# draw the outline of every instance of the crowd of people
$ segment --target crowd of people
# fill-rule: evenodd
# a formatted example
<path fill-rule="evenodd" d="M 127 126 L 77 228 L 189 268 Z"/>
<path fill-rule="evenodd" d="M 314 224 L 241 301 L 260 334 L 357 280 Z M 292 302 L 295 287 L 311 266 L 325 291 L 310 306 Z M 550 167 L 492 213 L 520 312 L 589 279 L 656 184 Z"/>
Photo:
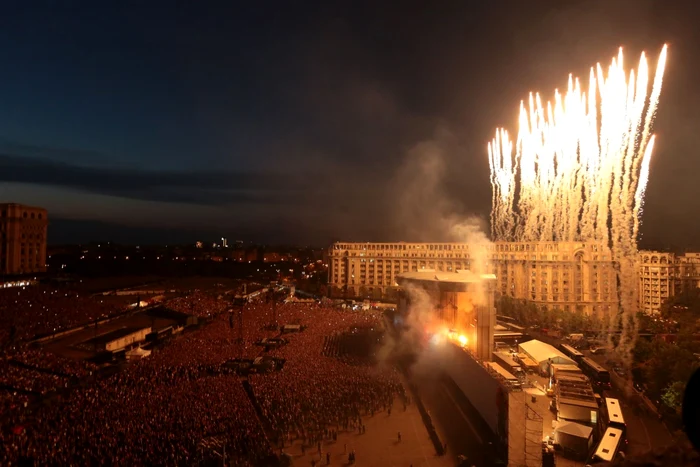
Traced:
<path fill-rule="evenodd" d="M 191 465 L 212 453 L 201 452 L 200 443 L 211 437 L 221 437 L 225 440 L 230 460 L 235 460 L 234 465 L 260 465 L 260 461 L 270 454 L 270 449 L 254 411 L 237 377 L 232 375 L 212 374 L 189 365 L 145 359 L 112 377 L 100 380 L 92 386 L 72 392 L 66 400 L 40 408 L 29 424 L 19 430 L 15 429 L 3 443 L 5 447 L 4 457 L 0 456 L 0 465 L 12 465 L 22 456 L 30 456 L 39 465 Z"/>
<path fill-rule="evenodd" d="M 176 297 L 167 301 L 167 308 L 179 312 L 204 318 L 208 318 L 216 316 L 225 311 L 230 306 L 230 302 L 222 299 L 224 295 L 206 293 L 200 290 L 195 290 L 181 297 Z"/>
<path fill-rule="evenodd" d="M 41 372 L 31 369 L 12 365 L 11 361 L 4 359 L 0 363 L 0 386 L 12 387 L 14 389 L 23 392 L 30 392 L 43 395 L 49 392 L 68 386 L 68 378 L 54 374 Z"/>
<path fill-rule="evenodd" d="M 119 464 L 128 465 L 189 465 L 221 455 L 212 446 L 223 446 L 231 465 L 266 465 L 280 443 L 293 438 L 313 442 L 330 430 L 347 428 L 390 404 L 394 396 L 403 392 L 398 375 L 390 365 L 360 365 L 323 354 L 324 338 L 358 326 L 380 325 L 380 316 L 369 312 L 355 313 L 313 303 L 276 303 L 265 298 L 240 308 L 221 295 L 197 292 L 164 303 L 169 309 L 211 318 L 207 325 L 178 337 L 143 359 L 110 376 L 100 376 L 95 365 L 59 357 L 41 350 L 15 346 L 0 359 L 0 384 L 20 390 L 1 393 L 0 408 L 12 406 L 15 410 L 2 413 L 4 429 L 0 432 L 0 465 L 15 465 L 23 457 L 33 458 L 36 464 L 85 465 Z M 265 353 L 287 360 L 281 371 L 251 376 L 245 384 L 223 364 L 234 358 L 252 358 Z M 284 335 L 289 343 L 275 350 L 255 345 L 261 338 L 279 336 L 281 324 L 301 324 L 302 332 Z M 90 383 L 55 392 L 50 404 L 27 404 L 26 391 L 38 394 L 66 387 L 67 381 L 84 380 L 93 373 Z"/>
<path fill-rule="evenodd" d="M 0 289 L 0 348 L 17 341 L 22 341 L 42 335 L 47 335 L 65 330 L 80 324 L 110 316 L 124 310 L 120 307 L 106 303 L 98 298 L 94 298 L 65 287 L 42 285 L 29 286 Z"/>
<path fill-rule="evenodd" d="M 26 367 L 39 369 L 63 376 L 68 377 L 81 379 L 92 375 L 98 369 L 97 365 L 84 360 L 77 360 L 63 357 L 43 350 L 24 347 L 13 349 L 6 349 L 5 357 L 18 364 Z"/>
<path fill-rule="evenodd" d="M 397 394 L 404 396 L 397 371 L 391 366 L 382 364 L 369 366 L 352 365 L 342 359 L 323 356 L 324 337 L 346 330 L 371 324 L 381 326 L 380 315 L 368 312 L 358 314 L 312 304 L 290 304 L 282 306 L 278 316 L 284 323 L 297 322 L 307 325 L 304 331 L 291 337 L 289 344 L 270 353 L 286 360 L 284 369 L 278 373 L 250 376 L 250 382 L 263 412 L 273 431 L 274 442 L 279 445 L 280 440 L 302 439 L 305 443 L 317 441 L 330 430 L 345 429 L 361 420 L 361 416 L 370 415 L 390 405 Z"/>
<path fill-rule="evenodd" d="M 21 410 L 3 414 L 5 430 L 0 434 L 0 465 L 15 465 L 21 457 L 31 457 L 38 464 L 74 465 L 107 464 L 141 465 L 145 464 L 189 465 L 214 454 L 206 451 L 207 439 L 212 438 L 224 443 L 229 461 L 236 465 L 260 465 L 261 461 L 272 454 L 254 409 L 237 376 L 220 370 L 220 364 L 226 359 L 226 352 L 234 355 L 232 334 L 227 317 L 225 300 L 194 292 L 191 296 L 177 298 L 172 308 L 202 316 L 215 316 L 211 325 L 184 335 L 158 351 L 113 376 L 98 379 L 92 384 L 79 387 L 49 404 L 41 404 L 32 410 Z M 10 371 L 4 374 L 0 383 L 36 392 L 45 378 L 55 386 L 66 378 L 57 375 L 64 374 L 82 378 L 95 368 L 80 366 L 82 362 L 69 361 L 40 350 L 25 349 L 15 352 L 3 362 Z M 30 369 L 9 363 L 34 364 L 53 369 L 53 373 L 36 372 L 24 383 L 19 372 L 32 373 Z"/>

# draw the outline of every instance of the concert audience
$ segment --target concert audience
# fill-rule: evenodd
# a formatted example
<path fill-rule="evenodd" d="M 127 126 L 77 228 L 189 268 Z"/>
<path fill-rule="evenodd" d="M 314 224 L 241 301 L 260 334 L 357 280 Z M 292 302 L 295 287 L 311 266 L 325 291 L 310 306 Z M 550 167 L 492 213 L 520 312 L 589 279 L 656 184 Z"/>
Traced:
<path fill-rule="evenodd" d="M 263 298 L 238 310 L 229 301 L 198 292 L 165 303 L 171 309 L 211 319 L 207 325 L 178 337 L 147 357 L 112 375 L 100 375 L 95 365 L 56 356 L 43 350 L 26 348 L 19 344 L 5 346 L 0 359 L 0 400 L 3 422 L 0 434 L 0 465 L 16 465 L 21 458 L 32 458 L 36 465 L 191 465 L 225 454 L 229 465 L 267 465 L 283 439 L 300 438 L 312 444 L 333 431 L 351 428 L 363 418 L 383 409 L 403 390 L 397 374 L 390 366 L 363 364 L 338 356 L 328 356 L 325 350 L 329 336 L 336 336 L 358 326 L 381 326 L 379 314 L 346 312 L 312 303 L 273 303 Z M 67 300 L 33 302 L 38 291 L 20 295 L 26 309 L 42 304 L 42 312 L 29 315 L 28 320 L 38 316 L 44 324 L 35 327 L 16 319 L 25 337 L 49 323 L 78 324 L 78 312 L 60 321 L 56 316 L 58 307 L 67 308 Z M 252 359 L 265 353 L 286 360 L 280 371 L 252 375 L 243 381 L 223 364 L 238 357 Z M 303 331 L 282 335 L 289 343 L 274 350 L 255 345 L 262 338 L 280 336 L 280 324 L 301 324 Z M 83 318 L 90 319 L 108 310 L 83 310 Z"/>

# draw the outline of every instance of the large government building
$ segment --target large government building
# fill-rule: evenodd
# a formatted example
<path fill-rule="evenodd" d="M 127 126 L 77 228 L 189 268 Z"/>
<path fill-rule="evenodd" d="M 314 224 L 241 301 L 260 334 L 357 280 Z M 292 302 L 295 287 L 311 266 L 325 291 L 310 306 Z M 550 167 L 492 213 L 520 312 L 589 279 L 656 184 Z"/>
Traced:
<path fill-rule="evenodd" d="M 497 242 L 480 245 L 461 243 L 356 243 L 336 242 L 329 249 L 329 283 L 331 295 L 335 297 L 395 298 L 397 289 L 396 276 L 403 273 L 430 270 L 445 272 L 464 270 L 497 275 L 496 291 L 500 294 L 527 300 L 539 306 L 595 314 L 603 314 L 616 311 L 618 306 L 615 271 L 609 250 L 601 244 L 590 242 Z M 658 313 L 664 301 L 675 295 L 700 286 L 700 253 L 686 253 L 682 255 L 667 252 L 641 251 L 639 255 L 639 310 L 648 313 Z"/>
<path fill-rule="evenodd" d="M 46 265 L 47 228 L 48 224 L 47 213 L 45 209 L 17 204 L 0 204 L 0 273 L 4 276 L 17 276 L 45 272 Z"/>
<path fill-rule="evenodd" d="M 467 270 L 486 274 L 491 273 L 497 276 L 496 291 L 503 295 L 527 300 L 537 305 L 592 314 L 615 312 L 617 308 L 616 278 L 609 251 L 600 244 L 581 242 L 497 242 L 481 245 L 458 243 L 354 243 L 336 242 L 329 249 L 329 285 L 332 296 L 383 298 L 394 298 L 397 286 L 394 278 L 401 273 L 429 270 L 444 272 Z"/>

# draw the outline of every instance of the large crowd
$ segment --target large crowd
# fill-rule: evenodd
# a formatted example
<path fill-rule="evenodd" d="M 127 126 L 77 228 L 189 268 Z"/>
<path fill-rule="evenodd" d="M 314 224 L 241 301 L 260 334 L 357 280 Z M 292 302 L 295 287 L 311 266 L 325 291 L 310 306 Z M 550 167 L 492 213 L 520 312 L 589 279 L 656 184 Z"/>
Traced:
<path fill-rule="evenodd" d="M 185 296 L 173 298 L 167 302 L 167 307 L 172 310 L 183 313 L 207 318 L 217 316 L 231 306 L 229 302 L 223 299 L 223 295 L 217 294 L 211 294 L 205 293 L 199 290 L 195 290 Z"/>
<path fill-rule="evenodd" d="M 12 342 L 21 341 L 43 335 L 47 335 L 65 330 L 78 325 L 97 319 L 105 318 L 124 310 L 114 305 L 105 303 L 98 298 L 94 298 L 65 287 L 41 285 L 0 289 L 0 348 Z"/>
<path fill-rule="evenodd" d="M 233 375 L 213 374 L 189 365 L 166 365 L 145 359 L 110 378 L 106 378 L 87 388 L 73 391 L 67 399 L 58 404 L 41 407 L 27 426 L 20 430 L 13 430 L 5 443 L 5 458 L 0 458 L 1 465 L 10 465 L 23 455 L 33 457 L 38 465 L 191 465 L 199 460 L 199 444 L 207 438 L 218 437 L 225 439 L 229 453 L 238 457 L 235 465 L 243 465 L 247 462 L 256 466 L 270 451 L 254 411 L 237 377 Z"/>
<path fill-rule="evenodd" d="M 360 314 L 341 311 L 334 308 L 324 308 L 314 305 L 286 305 L 279 315 L 285 322 L 296 321 L 309 325 L 305 330 L 292 338 L 291 343 L 272 352 L 286 360 L 284 369 L 278 373 L 251 376 L 250 381 L 264 414 L 273 428 L 275 441 L 301 438 L 307 442 L 319 440 L 329 430 L 346 429 L 361 422 L 362 416 L 371 414 L 389 406 L 397 394 L 404 395 L 398 375 L 393 367 L 387 365 L 369 366 L 349 365 L 341 359 L 322 356 L 322 349 L 325 336 L 355 327 L 373 323 L 380 326 L 380 316 L 370 312 Z"/>
<path fill-rule="evenodd" d="M 363 418 L 389 405 L 395 395 L 403 392 L 397 373 L 389 365 L 359 365 L 323 355 L 324 338 L 355 326 L 381 323 L 379 314 L 353 313 L 309 303 L 277 304 L 264 299 L 238 310 L 224 297 L 198 291 L 165 303 L 165 307 L 211 319 L 208 325 L 182 335 L 143 359 L 110 376 L 100 376 L 95 365 L 63 358 L 40 349 L 30 349 L 17 345 L 5 346 L 0 361 L 0 385 L 10 389 L 0 392 L 3 428 L 0 432 L 0 465 L 14 465 L 25 456 L 33 459 L 37 465 L 190 465 L 225 453 L 231 465 L 266 465 L 284 440 L 301 439 L 311 444 L 330 432 L 359 424 Z M 238 357 L 253 358 L 267 351 L 255 343 L 263 337 L 278 336 L 280 324 L 302 324 L 303 332 L 284 335 L 290 343 L 267 353 L 287 360 L 281 371 L 251 376 L 245 381 L 221 364 Z M 39 397 L 51 392 L 51 400 L 32 404 L 27 394 Z M 224 446 L 217 453 L 211 446 Z M 69 387 L 76 380 L 84 382 Z"/>

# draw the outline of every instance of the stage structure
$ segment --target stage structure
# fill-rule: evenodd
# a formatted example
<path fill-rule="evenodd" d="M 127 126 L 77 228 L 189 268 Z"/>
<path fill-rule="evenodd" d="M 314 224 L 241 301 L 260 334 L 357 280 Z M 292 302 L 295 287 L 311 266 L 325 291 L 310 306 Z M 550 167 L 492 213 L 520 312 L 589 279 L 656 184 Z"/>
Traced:
<path fill-rule="evenodd" d="M 438 272 L 426 269 L 415 272 L 408 272 L 398 275 L 395 282 L 400 286 L 398 310 L 400 314 L 433 312 L 439 327 L 426 331 L 437 333 L 442 332 L 446 333 L 445 337 L 468 349 L 480 360 L 489 361 L 493 350 L 493 339 L 495 319 L 494 293 L 496 281 L 496 276 L 492 274 L 476 274 L 466 270 L 459 270 L 455 272 Z M 417 307 L 430 308 L 417 310 Z"/>

